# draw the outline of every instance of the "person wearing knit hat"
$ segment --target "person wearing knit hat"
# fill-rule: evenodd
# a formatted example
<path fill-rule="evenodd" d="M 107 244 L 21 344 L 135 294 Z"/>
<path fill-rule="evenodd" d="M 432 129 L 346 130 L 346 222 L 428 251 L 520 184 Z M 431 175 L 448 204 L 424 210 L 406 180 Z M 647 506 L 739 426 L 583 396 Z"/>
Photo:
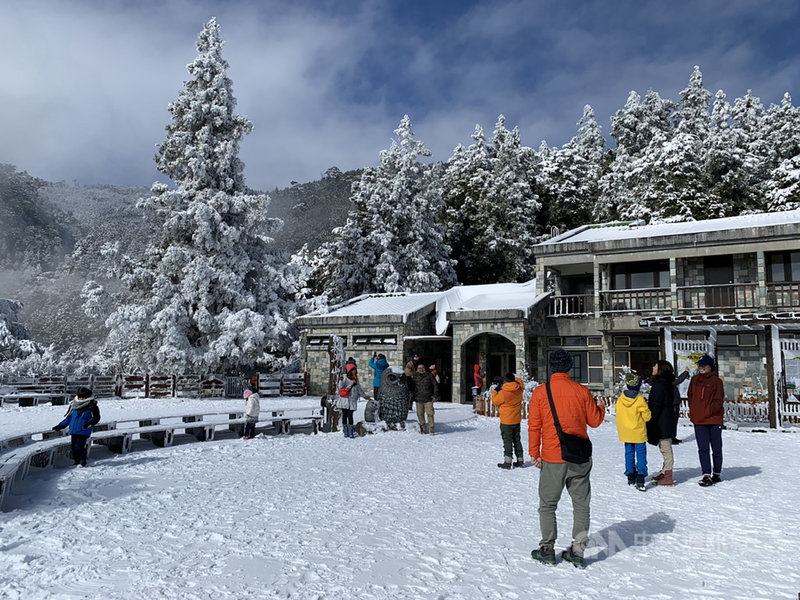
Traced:
<path fill-rule="evenodd" d="M 722 433 L 724 413 L 724 389 L 722 381 L 717 373 L 715 359 L 705 353 L 697 362 L 699 372 L 691 378 L 688 391 L 689 417 L 694 426 L 699 458 L 703 476 L 698 485 L 708 487 L 721 481 L 722 455 Z"/>
<path fill-rule="evenodd" d="M 76 396 L 71 402 L 64 418 L 60 423 L 52 428 L 55 432 L 68 427 L 71 438 L 71 449 L 74 466 L 86 467 L 90 440 L 94 426 L 100 421 L 101 417 L 98 405 L 91 389 L 81 386 L 77 391 Z"/>
<path fill-rule="evenodd" d="M 255 436 L 256 426 L 259 417 L 260 409 L 260 398 L 258 394 L 247 388 L 243 393 L 243 397 L 246 401 L 246 407 L 245 412 L 246 422 L 244 432 L 243 439 L 247 440 L 251 439 Z"/>
<path fill-rule="evenodd" d="M 644 398 L 640 393 L 642 382 L 641 376 L 633 372 L 628 372 L 625 377 L 625 388 L 617 400 L 616 405 L 616 421 L 619 440 L 624 443 L 625 453 L 625 473 L 629 485 L 635 485 L 637 490 L 645 491 L 645 479 L 647 475 L 647 435 L 646 424 L 651 418 L 651 412 Z"/>
<path fill-rule="evenodd" d="M 573 360 L 570 354 L 563 349 L 558 349 L 550 353 L 549 364 L 551 373 L 569 373 L 573 366 Z"/>
<path fill-rule="evenodd" d="M 555 427 L 550 397 L 562 431 L 577 437 L 588 438 L 587 426 L 598 427 L 604 422 L 605 406 L 601 400 L 595 400 L 588 388 L 571 379 L 569 373 L 572 367 L 572 358 L 563 348 L 551 351 L 549 361 L 551 374 L 549 383 L 535 388 L 530 400 L 528 419 L 528 432 L 529 452 L 532 464 L 540 471 L 538 487 L 539 503 L 538 509 L 541 534 L 539 546 L 530 553 L 534 560 L 547 564 L 556 564 L 556 558 L 554 546 L 557 538 L 557 524 L 556 511 L 565 486 L 572 501 L 573 516 L 571 545 L 561 553 L 561 558 L 579 568 L 584 568 L 584 551 L 589 542 L 592 457 L 585 462 L 571 462 L 564 459 L 559 432 Z"/>

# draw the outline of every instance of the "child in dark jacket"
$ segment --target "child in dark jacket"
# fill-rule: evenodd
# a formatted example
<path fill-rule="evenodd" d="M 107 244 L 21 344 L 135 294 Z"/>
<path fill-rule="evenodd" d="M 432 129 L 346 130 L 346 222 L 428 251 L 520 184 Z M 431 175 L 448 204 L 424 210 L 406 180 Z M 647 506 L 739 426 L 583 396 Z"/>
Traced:
<path fill-rule="evenodd" d="M 67 427 L 71 436 L 71 447 L 74 465 L 87 466 L 88 445 L 93 428 L 100 420 L 99 408 L 91 390 L 85 387 L 80 387 L 76 396 L 71 403 L 65 417 L 58 425 L 54 426 L 53 430 L 58 431 Z"/>

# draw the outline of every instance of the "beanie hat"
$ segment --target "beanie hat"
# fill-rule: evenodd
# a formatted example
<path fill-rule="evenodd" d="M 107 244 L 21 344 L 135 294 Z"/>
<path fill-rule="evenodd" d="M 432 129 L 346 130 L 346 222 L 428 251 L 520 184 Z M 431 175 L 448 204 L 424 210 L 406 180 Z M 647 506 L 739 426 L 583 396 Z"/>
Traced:
<path fill-rule="evenodd" d="M 243 398 L 246 399 L 248 399 L 253 393 L 253 391 L 248 389 L 243 391 Z"/>
<path fill-rule="evenodd" d="M 563 349 L 557 349 L 550 354 L 549 363 L 551 372 L 556 373 L 567 373 L 572 369 L 573 363 L 571 355 Z"/>
<path fill-rule="evenodd" d="M 715 362 L 713 358 L 707 354 L 704 354 L 697 362 L 698 367 L 701 366 L 709 366 L 713 370 L 715 367 Z"/>
<path fill-rule="evenodd" d="M 642 383 L 640 376 L 635 373 L 631 372 L 627 373 L 625 379 L 626 387 L 629 391 L 636 392 L 640 390 Z"/>
<path fill-rule="evenodd" d="M 76 391 L 76 396 L 81 399 L 86 399 L 91 397 L 92 395 L 92 390 L 86 387 L 81 387 Z"/>

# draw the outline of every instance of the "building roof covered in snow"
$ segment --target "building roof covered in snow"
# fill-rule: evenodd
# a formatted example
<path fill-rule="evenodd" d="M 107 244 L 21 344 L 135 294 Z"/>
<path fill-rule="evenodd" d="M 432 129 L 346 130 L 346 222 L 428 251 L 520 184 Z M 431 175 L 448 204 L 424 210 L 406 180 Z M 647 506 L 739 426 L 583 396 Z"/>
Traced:
<path fill-rule="evenodd" d="M 796 237 L 800 232 L 800 210 L 765 213 L 689 222 L 646 224 L 639 222 L 622 222 L 586 225 L 573 229 L 537 245 L 537 254 L 553 254 L 557 252 L 584 253 L 588 252 L 595 253 L 610 250 L 626 251 L 634 247 L 663 247 L 681 245 L 717 245 L 735 240 L 740 241 L 756 240 L 766 237 L 777 239 L 784 237 Z"/>
<path fill-rule="evenodd" d="M 370 294 L 355 298 L 345 303 L 332 307 L 328 313 L 319 312 L 311 313 L 299 319 L 300 324 L 343 323 L 366 319 L 371 321 L 396 322 L 403 322 L 420 313 L 436 312 L 436 333 L 443 336 L 449 324 L 447 313 L 474 311 L 520 310 L 526 315 L 529 310 L 549 294 L 536 294 L 535 280 L 523 283 L 503 283 L 467 286 L 457 286 L 443 292 L 424 293 Z"/>

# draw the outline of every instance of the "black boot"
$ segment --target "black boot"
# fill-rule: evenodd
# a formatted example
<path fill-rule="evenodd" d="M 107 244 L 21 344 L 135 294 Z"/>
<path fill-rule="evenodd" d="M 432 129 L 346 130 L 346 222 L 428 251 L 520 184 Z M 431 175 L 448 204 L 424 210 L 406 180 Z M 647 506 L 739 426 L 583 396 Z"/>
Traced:
<path fill-rule="evenodd" d="M 645 477 L 646 476 L 637 474 L 635 482 L 635 486 L 638 491 L 646 491 L 645 481 Z"/>
<path fill-rule="evenodd" d="M 500 463 L 497 463 L 497 466 L 502 469 L 509 470 L 512 468 L 512 463 L 508 462 L 504 462 Z"/>
<path fill-rule="evenodd" d="M 632 473 L 627 475 L 627 482 L 629 486 L 635 485 L 637 474 L 635 470 Z"/>
<path fill-rule="evenodd" d="M 555 565 L 556 563 L 555 552 L 553 548 L 539 547 L 541 548 L 535 549 L 531 552 L 531 556 L 533 559 L 548 565 Z"/>

